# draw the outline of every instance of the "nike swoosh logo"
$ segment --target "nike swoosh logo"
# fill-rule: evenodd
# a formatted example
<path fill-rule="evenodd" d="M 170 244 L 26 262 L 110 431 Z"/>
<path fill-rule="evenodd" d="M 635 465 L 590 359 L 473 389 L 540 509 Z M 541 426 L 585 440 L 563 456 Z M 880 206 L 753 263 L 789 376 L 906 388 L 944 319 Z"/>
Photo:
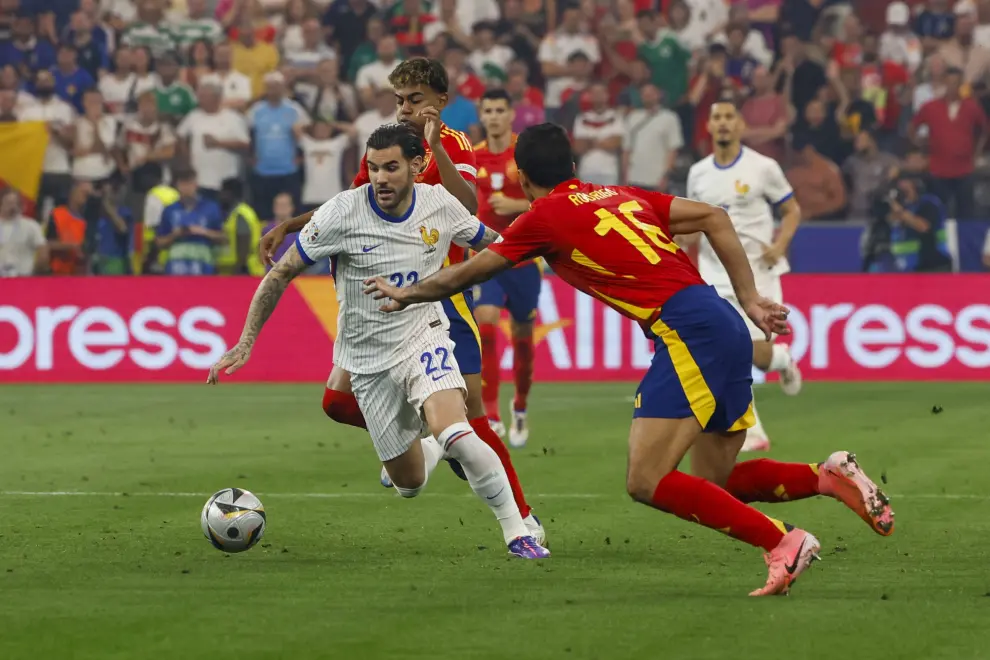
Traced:
<path fill-rule="evenodd" d="M 434 382 L 446 377 L 447 373 L 441 373 L 441 374 L 433 376 L 432 375 L 432 379 Z"/>
<path fill-rule="evenodd" d="M 378 245 L 368 246 L 363 246 L 363 252 L 367 253 L 375 249 L 381 245 L 382 244 L 376 244 Z"/>
<path fill-rule="evenodd" d="M 504 485 L 503 487 L 499 492 L 494 495 L 490 497 L 485 496 L 487 500 L 492 500 L 496 498 L 500 495 L 501 495 L 504 490 Z"/>
<path fill-rule="evenodd" d="M 803 548 L 807 541 L 806 537 L 799 548 L 794 560 L 793 564 L 789 565 L 785 565 L 785 570 L 790 574 L 794 573 L 800 560 L 801 555 Z"/>

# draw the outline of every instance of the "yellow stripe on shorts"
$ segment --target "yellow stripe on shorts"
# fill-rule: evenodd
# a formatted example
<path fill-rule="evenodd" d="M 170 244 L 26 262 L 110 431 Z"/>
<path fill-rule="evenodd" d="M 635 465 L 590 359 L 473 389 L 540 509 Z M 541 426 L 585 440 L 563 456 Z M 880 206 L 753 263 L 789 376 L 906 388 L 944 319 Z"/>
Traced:
<path fill-rule="evenodd" d="M 708 423 L 715 410 L 716 402 L 713 394 L 709 388 L 700 369 L 687 346 L 676 331 L 665 324 L 660 318 L 651 327 L 652 333 L 661 338 L 668 350 L 673 366 L 692 411 L 699 424 L 704 428 Z"/>
<path fill-rule="evenodd" d="M 463 293 L 457 293 L 449 298 L 458 314 L 465 321 L 472 331 L 480 349 L 481 346 L 480 333 L 477 325 Z"/>

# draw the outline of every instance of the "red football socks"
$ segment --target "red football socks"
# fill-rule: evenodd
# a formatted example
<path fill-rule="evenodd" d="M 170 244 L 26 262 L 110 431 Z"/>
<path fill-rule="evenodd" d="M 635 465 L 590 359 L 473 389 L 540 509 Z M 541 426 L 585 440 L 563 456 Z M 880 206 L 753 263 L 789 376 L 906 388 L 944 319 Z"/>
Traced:
<path fill-rule="evenodd" d="M 653 495 L 652 505 L 656 508 L 723 533 L 749 544 L 770 551 L 777 546 L 789 529 L 784 523 L 768 517 L 759 511 L 741 502 L 716 485 L 703 479 L 674 470 L 661 479 Z"/>
<path fill-rule="evenodd" d="M 492 430 L 486 417 L 479 417 L 469 421 L 477 436 L 497 454 L 502 464 L 507 476 L 515 502 L 519 510 L 521 517 L 526 518 L 530 513 L 531 509 L 526 501 L 523 490 L 511 460 L 508 449 L 496 433 Z"/>
<path fill-rule="evenodd" d="M 482 388 L 482 400 L 488 418 L 494 420 L 500 420 L 499 401 L 500 374 L 499 359 L 497 345 L 498 327 L 493 324 L 478 324 L 481 341 L 482 362 L 481 366 Z"/>
<path fill-rule="evenodd" d="M 527 410 L 527 402 L 532 383 L 534 354 L 533 347 L 533 339 L 530 335 L 526 337 L 513 337 L 513 344 L 514 356 L 513 367 L 516 393 L 512 410 L 523 411 Z"/>
<path fill-rule="evenodd" d="M 354 395 L 326 388 L 324 393 L 322 405 L 327 416 L 337 422 L 363 429 L 367 429 L 365 420 Z"/>
<path fill-rule="evenodd" d="M 760 502 L 775 503 L 808 498 L 819 494 L 818 464 L 784 463 L 766 459 L 756 459 L 736 464 L 726 484 L 726 490 L 742 502 Z"/>

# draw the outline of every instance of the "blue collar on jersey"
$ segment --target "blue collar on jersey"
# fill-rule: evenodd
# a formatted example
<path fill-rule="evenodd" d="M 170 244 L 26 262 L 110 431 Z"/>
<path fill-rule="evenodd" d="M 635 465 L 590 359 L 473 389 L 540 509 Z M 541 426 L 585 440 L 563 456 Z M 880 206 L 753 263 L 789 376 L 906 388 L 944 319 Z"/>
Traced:
<path fill-rule="evenodd" d="M 381 218 L 386 221 L 393 223 L 401 223 L 407 220 L 412 214 L 414 210 L 416 201 L 415 183 L 412 190 L 412 201 L 406 212 L 400 217 L 396 217 L 389 214 L 382 210 L 378 205 L 375 197 L 373 185 L 368 184 L 368 197 L 372 210 Z"/>
<path fill-rule="evenodd" d="M 712 157 L 713 164 L 716 169 L 721 170 L 726 170 L 730 169 L 739 162 L 743 154 L 745 147 L 740 144 L 740 149 L 738 154 L 734 160 L 725 166 L 721 166 L 715 159 L 714 154 Z"/>

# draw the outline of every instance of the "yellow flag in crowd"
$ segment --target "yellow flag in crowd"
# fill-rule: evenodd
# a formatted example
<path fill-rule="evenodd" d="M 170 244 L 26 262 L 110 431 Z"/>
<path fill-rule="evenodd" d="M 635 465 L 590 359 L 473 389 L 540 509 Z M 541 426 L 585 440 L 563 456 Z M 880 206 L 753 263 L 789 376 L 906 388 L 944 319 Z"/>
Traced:
<path fill-rule="evenodd" d="M 0 122 L 0 178 L 4 183 L 17 189 L 26 198 L 32 201 L 36 201 L 48 139 L 48 132 L 44 122 Z"/>

